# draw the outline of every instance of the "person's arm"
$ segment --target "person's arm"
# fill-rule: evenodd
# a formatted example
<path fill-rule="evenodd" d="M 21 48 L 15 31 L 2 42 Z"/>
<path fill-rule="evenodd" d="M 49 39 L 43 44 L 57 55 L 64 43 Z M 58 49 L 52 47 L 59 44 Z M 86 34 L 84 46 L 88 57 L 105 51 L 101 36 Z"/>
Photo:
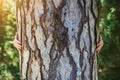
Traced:
<path fill-rule="evenodd" d="M 96 51 L 99 53 L 101 49 L 102 48 L 104 43 L 101 35 L 99 36 L 99 40 L 97 44 Z"/>
<path fill-rule="evenodd" d="M 18 39 L 18 34 L 16 34 L 13 41 L 13 45 L 17 48 L 18 51 L 21 50 L 22 46 L 21 47 L 21 43 Z"/>
<path fill-rule="evenodd" d="M 13 42 L 14 46 L 16 47 L 18 51 L 21 50 L 22 46 L 21 47 L 21 43 L 18 39 L 18 34 L 16 34 Z M 101 34 L 99 37 L 99 42 L 97 44 L 96 51 L 99 53 L 104 43 L 103 42 Z"/>

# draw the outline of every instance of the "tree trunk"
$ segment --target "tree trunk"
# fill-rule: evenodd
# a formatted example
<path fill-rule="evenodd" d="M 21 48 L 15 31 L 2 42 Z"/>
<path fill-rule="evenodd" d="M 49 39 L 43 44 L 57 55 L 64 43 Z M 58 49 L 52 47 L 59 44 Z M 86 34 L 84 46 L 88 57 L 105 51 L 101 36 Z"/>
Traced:
<path fill-rule="evenodd" d="M 22 50 L 18 53 L 20 53 L 19 57 L 20 61 L 20 68 L 21 80 L 98 80 L 97 77 L 97 61 L 95 48 L 96 48 L 97 37 L 96 26 L 98 17 L 98 13 L 97 0 L 17 0 L 17 11 L 16 9 L 17 15 L 17 25 L 19 37 L 22 43 Z"/>

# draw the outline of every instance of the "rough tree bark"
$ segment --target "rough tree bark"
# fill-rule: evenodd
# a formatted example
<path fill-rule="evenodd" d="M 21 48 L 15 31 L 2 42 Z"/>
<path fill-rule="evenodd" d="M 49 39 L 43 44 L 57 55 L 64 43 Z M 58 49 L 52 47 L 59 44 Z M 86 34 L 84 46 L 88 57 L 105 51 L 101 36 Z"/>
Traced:
<path fill-rule="evenodd" d="M 22 43 L 22 50 L 18 53 L 20 53 L 20 68 L 21 80 L 98 80 L 97 77 L 97 59 L 95 50 L 96 46 L 97 37 L 96 26 L 98 18 L 98 12 L 97 1 L 99 0 L 17 0 L 17 11 L 16 9 L 17 15 L 16 13 L 17 19 L 17 25 L 19 37 Z"/>

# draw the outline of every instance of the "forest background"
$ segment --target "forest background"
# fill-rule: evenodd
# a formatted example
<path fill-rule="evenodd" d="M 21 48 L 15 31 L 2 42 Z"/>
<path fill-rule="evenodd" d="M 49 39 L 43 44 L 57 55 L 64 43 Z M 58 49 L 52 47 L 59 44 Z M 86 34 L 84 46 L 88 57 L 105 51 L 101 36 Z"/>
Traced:
<path fill-rule="evenodd" d="M 102 36 L 104 41 L 104 45 L 100 53 L 99 52 L 98 62 L 98 66 L 99 80 L 119 80 L 120 78 L 120 0 L 101 0 L 101 5 L 98 5 L 101 7 L 100 14 L 100 19 L 99 26 L 101 33 Z M 0 0 L 0 80 L 20 80 L 19 70 L 19 66 L 18 53 L 14 46 L 13 45 L 13 40 L 16 33 L 17 32 L 16 27 L 16 14 L 15 10 L 16 6 L 15 0 Z"/>

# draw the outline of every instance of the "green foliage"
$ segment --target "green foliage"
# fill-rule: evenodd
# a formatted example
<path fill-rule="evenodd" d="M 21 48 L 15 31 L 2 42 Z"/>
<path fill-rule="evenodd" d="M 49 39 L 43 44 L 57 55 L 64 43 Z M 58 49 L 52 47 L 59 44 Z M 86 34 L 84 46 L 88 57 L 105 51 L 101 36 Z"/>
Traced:
<path fill-rule="evenodd" d="M 12 43 L 16 30 L 16 21 L 15 17 L 16 19 L 15 14 L 15 2 L 14 0 L 8 1 L 10 0 L 0 0 L 1 4 L 0 2 L 0 19 L 1 17 L 0 24 L 0 80 L 20 80 L 19 71 L 18 57 L 18 53 L 16 49 L 14 47 Z"/>
<path fill-rule="evenodd" d="M 119 70 L 120 66 L 120 0 L 101 0 L 102 2 L 102 11 L 104 14 L 103 18 L 101 18 L 100 28 L 101 26 L 103 29 L 102 35 L 103 35 L 104 42 L 104 46 L 101 52 L 99 59 L 99 80 L 119 80 L 120 78 L 119 73 L 120 75 L 120 68 Z"/>

